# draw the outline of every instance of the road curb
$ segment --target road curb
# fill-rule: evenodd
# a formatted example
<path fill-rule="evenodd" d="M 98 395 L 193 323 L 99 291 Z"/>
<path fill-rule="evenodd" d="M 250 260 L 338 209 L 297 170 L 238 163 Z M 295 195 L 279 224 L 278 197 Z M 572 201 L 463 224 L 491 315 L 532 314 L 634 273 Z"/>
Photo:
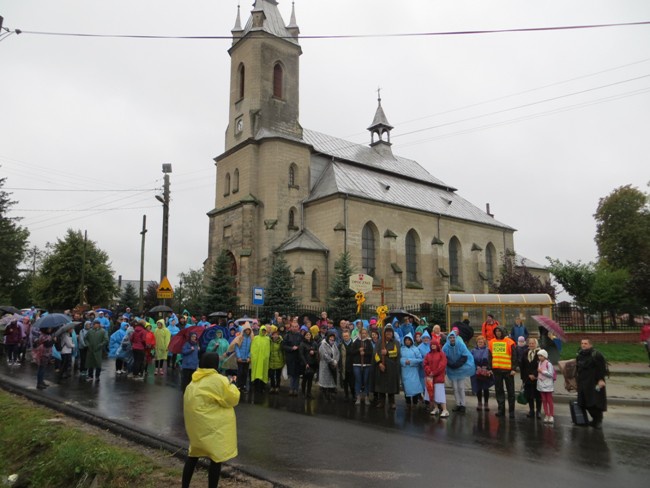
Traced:
<path fill-rule="evenodd" d="M 151 448 L 168 452 L 178 459 L 185 460 L 187 456 L 187 447 L 171 442 L 152 433 L 118 421 L 105 418 L 95 414 L 82 407 L 62 403 L 7 379 L 6 377 L 0 376 L 0 388 L 10 393 L 18 395 L 36 403 L 88 424 L 101 428 L 135 443 Z M 234 467 L 228 463 L 223 463 L 221 472 L 222 476 L 235 479 L 241 479 L 242 475 L 269 483 L 275 488 L 290 488 L 289 486 L 265 478 L 245 468 Z M 201 466 L 207 470 L 210 463 L 204 459 L 200 459 Z"/>

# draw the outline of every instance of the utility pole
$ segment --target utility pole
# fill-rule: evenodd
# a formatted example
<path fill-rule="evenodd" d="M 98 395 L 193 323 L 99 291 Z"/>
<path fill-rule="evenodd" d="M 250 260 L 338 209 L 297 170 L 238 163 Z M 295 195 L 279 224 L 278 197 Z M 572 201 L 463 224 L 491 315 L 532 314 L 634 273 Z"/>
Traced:
<path fill-rule="evenodd" d="M 160 281 L 162 282 L 163 278 L 167 276 L 168 248 L 168 239 L 169 227 L 168 229 L 169 217 L 170 189 L 170 179 L 169 175 L 172 171 L 172 165 L 168 163 L 162 165 L 162 170 L 164 174 L 164 180 L 163 193 L 162 198 L 160 195 L 156 195 L 156 199 L 160 201 L 163 205 L 163 217 L 162 240 L 161 263 L 161 272 Z"/>
<path fill-rule="evenodd" d="M 81 278 L 79 303 L 82 305 L 85 305 L 85 275 L 86 259 L 87 237 L 87 229 L 84 232 L 84 239 L 82 256 Z"/>
<path fill-rule="evenodd" d="M 144 267 L 145 245 L 145 236 L 147 231 L 146 226 L 146 215 L 143 215 L 143 221 L 141 235 L 142 236 L 141 243 L 141 257 L 140 272 L 139 295 L 139 311 L 141 314 L 144 310 Z"/>

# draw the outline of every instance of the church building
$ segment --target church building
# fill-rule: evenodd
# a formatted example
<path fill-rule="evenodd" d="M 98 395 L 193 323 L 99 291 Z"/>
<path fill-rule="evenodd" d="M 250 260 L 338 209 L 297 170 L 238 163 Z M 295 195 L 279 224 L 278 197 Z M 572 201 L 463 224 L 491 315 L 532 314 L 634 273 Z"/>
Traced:
<path fill-rule="evenodd" d="M 367 146 L 301 127 L 300 118 L 299 60 L 302 53 L 294 8 L 289 23 L 285 24 L 275 0 L 257 0 L 244 27 L 238 12 L 229 54 L 231 58 L 229 121 L 225 136 L 225 151 L 215 159 L 217 170 L 215 207 L 210 213 L 208 270 L 223 248 L 229 253 L 237 280 L 240 303 L 251 304 L 253 286 L 266 286 L 266 277 L 278 253 L 284 254 L 295 277 L 295 288 L 300 304 L 325 306 L 328 288 L 335 271 L 335 261 L 347 250 L 357 272 L 373 276 L 375 285 L 383 283 L 386 304 L 407 305 L 444 300 L 447 292 L 484 293 L 498 274 L 500 258 L 505 252 L 514 252 L 513 229 L 458 195 L 457 190 L 427 172 L 418 162 L 393 154 L 390 139 L 392 128 L 379 100 L 376 112 L 370 122 Z M 380 304 L 380 291 L 367 293 L 368 304 Z"/>

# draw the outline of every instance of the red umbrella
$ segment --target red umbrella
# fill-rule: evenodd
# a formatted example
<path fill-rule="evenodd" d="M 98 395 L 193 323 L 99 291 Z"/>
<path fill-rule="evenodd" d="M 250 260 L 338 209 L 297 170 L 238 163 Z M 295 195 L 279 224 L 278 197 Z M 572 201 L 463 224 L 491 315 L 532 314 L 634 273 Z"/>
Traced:
<path fill-rule="evenodd" d="M 173 354 L 180 354 L 182 351 L 183 345 L 188 341 L 191 334 L 196 333 L 198 340 L 206 328 L 199 326 L 189 326 L 182 330 L 172 338 L 168 347 L 168 351 Z"/>
<path fill-rule="evenodd" d="M 533 315 L 532 318 L 538 322 L 541 326 L 545 328 L 550 332 L 557 336 L 563 341 L 567 341 L 566 335 L 561 326 L 556 322 L 548 317 L 541 315 Z"/>

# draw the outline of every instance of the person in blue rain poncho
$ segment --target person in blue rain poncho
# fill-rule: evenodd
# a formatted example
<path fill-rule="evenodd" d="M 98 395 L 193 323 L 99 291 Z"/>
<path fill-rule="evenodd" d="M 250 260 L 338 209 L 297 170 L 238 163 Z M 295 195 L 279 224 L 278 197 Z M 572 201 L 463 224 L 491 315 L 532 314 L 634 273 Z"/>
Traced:
<path fill-rule="evenodd" d="M 465 380 L 470 377 L 475 373 L 475 365 L 473 357 L 461 337 L 454 331 L 451 331 L 447 337 L 447 341 L 443 347 L 443 351 L 447 358 L 447 367 L 446 371 L 447 375 L 452 382 L 456 404 L 452 411 L 462 413 L 466 412 L 465 399 Z"/>
<path fill-rule="evenodd" d="M 422 356 L 423 360 L 430 351 L 431 336 L 427 330 L 423 330 L 421 337 L 421 343 L 417 346 Z M 421 367 L 419 369 L 420 382 L 421 380 L 423 395 L 425 405 L 429 405 L 430 401 L 429 395 L 426 387 L 424 369 L 425 368 Z M 416 331 L 417 334 L 417 328 Z"/>
<path fill-rule="evenodd" d="M 408 332 L 404 337 L 403 344 L 400 349 L 400 356 L 401 374 L 407 409 L 409 409 L 417 404 L 423 392 L 419 371 L 421 369 L 423 359 L 420 350 L 414 344 L 412 333 Z"/>
<path fill-rule="evenodd" d="M 119 329 L 114 332 L 110 337 L 109 342 L 109 358 L 115 358 L 115 370 L 118 375 L 126 372 L 123 359 L 118 356 L 118 351 L 127 332 L 128 322 L 122 322 Z"/>

